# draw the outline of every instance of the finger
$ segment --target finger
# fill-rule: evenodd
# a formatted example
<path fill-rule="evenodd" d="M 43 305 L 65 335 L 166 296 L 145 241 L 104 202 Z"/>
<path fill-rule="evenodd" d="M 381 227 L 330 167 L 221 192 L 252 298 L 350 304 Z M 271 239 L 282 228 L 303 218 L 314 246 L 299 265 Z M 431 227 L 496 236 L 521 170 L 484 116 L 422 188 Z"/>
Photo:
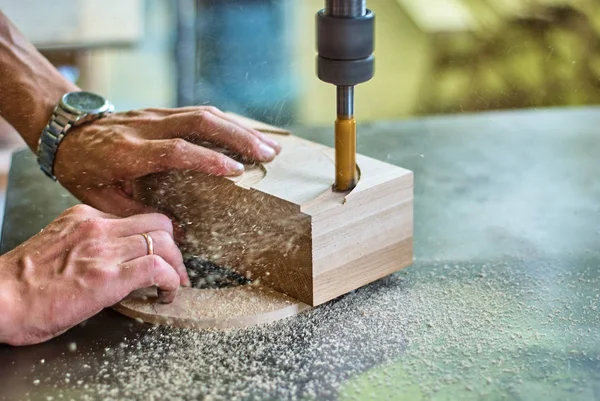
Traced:
<path fill-rule="evenodd" d="M 149 255 L 122 264 L 120 265 L 119 276 L 121 285 L 125 287 L 127 294 L 138 289 L 154 286 L 158 286 L 158 290 L 159 301 L 163 303 L 169 303 L 173 301 L 177 293 L 180 283 L 180 277 L 174 268 L 158 255 Z"/>
<path fill-rule="evenodd" d="M 265 161 L 270 161 L 277 155 L 276 151 L 270 146 L 255 135 L 252 134 L 248 129 L 212 113 L 204 110 L 192 112 L 175 114 L 165 119 L 169 128 L 164 132 L 171 137 L 185 137 L 191 139 L 198 139 L 222 146 L 252 160 Z"/>
<path fill-rule="evenodd" d="M 237 120 L 233 117 L 224 112 L 217 108 L 211 108 L 210 112 L 244 129 L 245 129 L 253 135 L 257 137 L 268 145 L 275 150 L 278 155 L 281 150 L 281 145 L 276 141 L 272 139 L 267 135 L 249 126 L 244 125 Z"/>
<path fill-rule="evenodd" d="M 101 209 L 110 211 L 121 216 L 130 216 L 122 219 L 112 219 L 111 232 L 114 236 L 123 237 L 153 231 L 159 231 L 163 230 L 173 234 L 173 226 L 170 219 L 165 215 L 158 213 L 152 208 L 144 205 L 140 202 L 136 201 L 128 196 L 121 190 L 116 187 L 106 187 L 98 189 L 89 189 L 84 196 L 85 203 L 92 203 Z"/>
<path fill-rule="evenodd" d="M 79 193 L 74 193 L 74 195 L 87 204 L 92 206 L 108 214 L 119 217 L 127 217 L 135 214 L 148 213 L 154 213 L 156 210 L 132 198 L 127 194 L 118 186 L 106 186 L 99 188 L 89 188 Z"/>
<path fill-rule="evenodd" d="M 180 277 L 180 283 L 184 286 L 192 286 L 184 264 L 182 255 L 179 249 L 173 240 L 171 234 L 165 231 L 153 231 L 146 233 L 151 239 L 153 246 L 153 252 L 164 259 L 170 265 L 175 269 Z M 120 263 L 128 262 L 149 254 L 149 246 L 147 240 L 140 234 L 116 239 L 114 246 L 116 255 L 119 259 Z"/>
<path fill-rule="evenodd" d="M 109 219 L 114 219 L 119 217 L 112 214 L 106 213 L 93 207 L 89 205 L 83 204 L 78 204 L 66 210 L 64 213 L 65 214 L 82 215 L 88 217 L 97 217 Z"/>
<path fill-rule="evenodd" d="M 152 160 L 139 175 L 141 176 L 153 173 L 171 170 L 191 170 L 205 173 L 210 175 L 223 176 L 240 175 L 244 170 L 244 165 L 223 154 L 191 143 L 179 138 L 174 139 L 146 141 L 145 160 Z"/>
<path fill-rule="evenodd" d="M 135 200 L 116 185 L 108 187 L 87 189 L 81 194 L 74 194 L 83 201 L 99 209 L 109 212 L 108 216 L 112 216 L 112 218 L 127 217 L 135 215 L 164 215 L 164 213 Z M 170 232 L 174 233 L 174 238 L 181 242 L 185 237 L 185 231 L 179 223 L 175 219 L 170 216 L 166 216 L 170 221 Z M 119 236 L 126 236 L 136 234 L 143 232 L 143 224 L 147 217 L 139 221 L 134 219 L 136 225 L 128 231 L 126 228 L 118 232 Z M 164 229 L 168 231 L 164 216 L 157 218 L 162 219 L 161 223 L 154 223 L 146 227 L 147 231 L 151 231 Z"/>
<path fill-rule="evenodd" d="M 279 143 L 255 128 L 241 122 L 238 118 L 234 117 L 214 106 L 189 106 L 185 107 L 181 107 L 176 109 L 146 109 L 147 111 L 151 111 L 157 113 L 162 117 L 179 113 L 186 113 L 191 112 L 196 113 L 200 111 L 207 111 L 238 126 L 243 129 L 249 132 L 260 139 L 275 150 L 278 154 L 281 150 L 281 146 Z"/>

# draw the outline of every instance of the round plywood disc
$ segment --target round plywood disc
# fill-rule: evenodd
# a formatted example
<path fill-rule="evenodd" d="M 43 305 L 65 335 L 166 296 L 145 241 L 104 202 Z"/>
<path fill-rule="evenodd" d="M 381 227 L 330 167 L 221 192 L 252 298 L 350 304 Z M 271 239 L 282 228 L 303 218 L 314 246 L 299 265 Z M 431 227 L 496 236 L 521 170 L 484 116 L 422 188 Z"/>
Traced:
<path fill-rule="evenodd" d="M 157 293 L 156 288 L 143 289 L 135 291 L 113 308 L 119 312 L 125 315 L 148 323 L 190 328 L 216 328 L 220 329 L 244 327 L 273 322 L 282 319 L 293 316 L 311 307 L 307 305 L 267 287 L 249 284 L 230 288 L 210 289 L 181 288 L 174 301 L 169 304 L 162 304 L 157 301 Z"/>

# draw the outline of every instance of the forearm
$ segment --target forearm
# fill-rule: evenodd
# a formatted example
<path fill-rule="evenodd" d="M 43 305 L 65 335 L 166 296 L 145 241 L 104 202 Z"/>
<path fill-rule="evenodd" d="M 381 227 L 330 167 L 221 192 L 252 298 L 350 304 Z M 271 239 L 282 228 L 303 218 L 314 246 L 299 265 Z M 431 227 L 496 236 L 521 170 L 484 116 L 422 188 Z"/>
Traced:
<path fill-rule="evenodd" d="M 76 85 L 72 84 L 59 73 L 11 23 L 5 15 L 0 12 L 0 115 L 16 129 L 31 149 L 36 151 L 40 134 L 50 117 L 53 109 L 60 99 L 66 92 L 79 90 Z"/>
<path fill-rule="evenodd" d="M 6 343 L 12 345 L 15 341 L 15 335 L 16 317 L 18 313 L 16 309 L 18 302 L 11 279 L 2 273 L 6 268 L 6 257 L 2 256 L 0 259 L 0 303 L 1 307 L 0 318 L 0 344 Z"/>

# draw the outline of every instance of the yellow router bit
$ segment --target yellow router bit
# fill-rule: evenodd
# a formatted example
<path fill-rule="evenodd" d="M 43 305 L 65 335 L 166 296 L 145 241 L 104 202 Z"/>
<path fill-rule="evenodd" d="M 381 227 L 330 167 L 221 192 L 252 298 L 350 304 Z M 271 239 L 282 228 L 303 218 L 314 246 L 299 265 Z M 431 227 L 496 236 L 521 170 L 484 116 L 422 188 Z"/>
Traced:
<path fill-rule="evenodd" d="M 335 158 L 336 174 L 334 188 L 339 191 L 345 191 L 350 190 L 356 186 L 358 177 L 356 163 L 356 119 L 352 116 L 345 116 L 339 115 L 335 122 Z"/>
<path fill-rule="evenodd" d="M 354 117 L 354 85 L 368 81 L 374 76 L 374 14 L 366 8 L 366 0 L 325 0 L 325 8 L 317 13 L 317 75 L 322 81 L 337 85 L 337 118 L 335 124 L 335 165 L 336 169 L 334 190 L 343 192 L 351 190 L 356 186 L 358 178 L 356 162 L 356 121 Z"/>

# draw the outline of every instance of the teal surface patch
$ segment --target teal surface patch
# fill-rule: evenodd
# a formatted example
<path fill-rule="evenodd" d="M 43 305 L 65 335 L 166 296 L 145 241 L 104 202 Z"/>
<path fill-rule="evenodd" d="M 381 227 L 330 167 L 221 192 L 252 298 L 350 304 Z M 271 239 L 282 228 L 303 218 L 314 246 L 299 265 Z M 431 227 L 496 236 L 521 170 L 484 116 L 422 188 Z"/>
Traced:
<path fill-rule="evenodd" d="M 404 328 L 408 341 L 404 354 L 387 366 L 374 368 L 347 381 L 339 391 L 342 400 L 457 400 L 484 399 L 489 400 L 594 400 L 600 398 L 600 282 L 595 264 L 583 258 L 566 265 L 553 261 L 512 260 L 495 263 L 467 264 L 421 261 L 396 278 L 404 281 L 406 324 Z"/>

